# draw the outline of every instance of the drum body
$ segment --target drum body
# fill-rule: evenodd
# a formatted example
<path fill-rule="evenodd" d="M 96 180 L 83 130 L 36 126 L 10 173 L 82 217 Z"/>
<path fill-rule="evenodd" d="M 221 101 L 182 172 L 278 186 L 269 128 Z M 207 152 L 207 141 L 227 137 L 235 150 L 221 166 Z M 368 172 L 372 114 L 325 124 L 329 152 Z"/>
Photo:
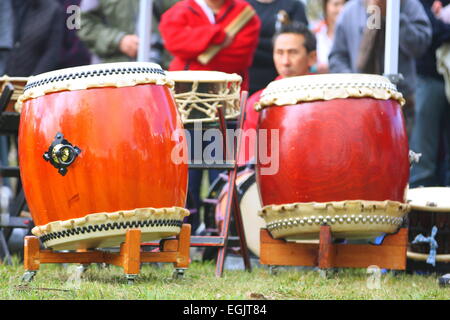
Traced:
<path fill-rule="evenodd" d="M 58 91 L 27 99 L 23 102 L 19 135 L 19 150 L 21 177 L 26 198 L 35 223 L 38 227 L 34 231 L 51 246 L 58 249 L 113 246 L 121 243 L 126 227 L 142 227 L 144 241 L 178 233 L 186 211 L 182 208 L 185 204 L 187 184 L 187 161 L 173 161 L 172 152 L 183 139 L 182 124 L 177 113 L 175 102 L 167 85 L 148 80 L 153 76 L 151 72 L 137 72 L 135 76 L 144 75 L 143 83 L 115 86 L 104 82 L 104 87 L 90 87 L 79 90 Z M 75 148 L 77 154 L 71 164 L 63 168 L 59 165 L 70 160 L 62 158 Z M 75 230 L 92 230 L 81 239 Z M 125 71 L 135 64 L 118 64 Z M 56 235 L 65 235 L 67 239 L 60 240 Z M 108 68 L 106 64 L 91 68 Z M 70 144 L 72 149 L 60 146 Z M 163 227 L 148 230 L 152 226 Z M 96 81 L 95 76 L 88 81 Z"/>
<path fill-rule="evenodd" d="M 422 270 L 441 272 L 450 272 L 450 188 L 442 187 L 428 187 L 424 188 L 409 189 L 407 197 L 412 209 L 408 214 L 409 241 L 408 258 L 408 269 L 415 271 Z M 418 235 L 422 235 L 425 237 L 430 237 L 433 227 L 437 227 L 437 232 L 434 239 L 437 243 L 436 253 L 435 266 L 426 263 L 430 253 L 430 243 L 413 243 Z"/>
<path fill-rule="evenodd" d="M 218 108 L 223 108 L 225 119 L 236 119 L 240 113 L 239 105 L 240 97 L 240 86 L 242 79 L 239 75 L 213 71 L 171 71 L 167 73 L 168 77 L 175 82 L 174 93 L 180 115 L 183 123 L 208 122 L 218 121 L 218 117 L 217 112 Z"/>
<path fill-rule="evenodd" d="M 261 101 L 269 95 L 272 105 L 261 111 L 258 130 L 267 132 L 267 139 L 261 141 L 261 134 L 258 135 L 258 148 L 257 177 L 261 200 L 266 209 L 263 214 L 274 215 L 277 210 L 281 216 L 267 220 L 283 235 L 296 236 L 288 231 L 288 224 L 305 223 L 304 230 L 293 228 L 293 234 L 300 230 L 299 238 L 317 237 L 318 227 L 324 223 L 333 224 L 336 237 L 371 237 L 380 232 L 392 232 L 397 229 L 405 210 L 404 204 L 409 176 L 408 141 L 398 95 L 392 96 L 379 93 L 385 99 L 377 98 L 376 90 L 382 91 L 380 87 L 388 83 L 376 76 L 363 76 L 353 84 L 355 75 L 347 76 L 348 83 L 342 87 L 338 86 L 346 83 L 346 75 L 340 76 L 339 85 L 327 83 L 334 80 L 332 74 L 330 79 L 319 76 L 308 76 L 289 79 L 283 90 L 287 91 L 290 83 L 300 96 L 296 99 L 280 97 L 281 103 L 271 96 L 270 87 L 264 92 Z M 354 231 L 345 229 L 344 225 L 349 223 L 357 227 Z M 310 212 L 301 219 L 294 212 Z M 374 80 L 372 91 L 364 86 Z M 300 89 L 304 83 L 308 83 L 308 87 Z M 361 89 L 351 92 L 359 84 Z M 383 226 L 378 228 L 377 218 Z M 268 151 L 261 155 L 261 148 Z M 261 158 L 266 154 L 270 155 L 265 159 Z M 296 87 L 296 80 L 301 84 Z M 326 82 L 320 85 L 322 79 Z"/>

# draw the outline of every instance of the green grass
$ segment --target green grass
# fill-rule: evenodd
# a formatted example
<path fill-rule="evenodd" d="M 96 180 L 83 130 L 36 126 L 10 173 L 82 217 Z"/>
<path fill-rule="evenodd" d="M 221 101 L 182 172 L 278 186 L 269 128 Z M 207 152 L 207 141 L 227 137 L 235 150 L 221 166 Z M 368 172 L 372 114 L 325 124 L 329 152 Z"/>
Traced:
<path fill-rule="evenodd" d="M 92 265 L 83 275 L 80 281 L 74 282 L 68 279 L 75 266 L 51 265 L 43 265 L 31 284 L 20 283 L 24 268 L 15 258 L 13 266 L 0 265 L 0 299 L 48 299 L 71 300 L 75 299 L 92 300 L 114 299 L 125 300 L 130 299 L 137 300 L 171 300 L 175 299 L 188 300 L 255 299 L 369 299 L 450 299 L 450 288 L 439 288 L 436 275 L 427 276 L 411 275 L 402 273 L 397 275 L 390 273 L 382 275 L 379 289 L 367 289 L 368 274 L 362 269 L 352 269 L 340 270 L 327 278 L 312 270 L 283 269 L 273 276 L 265 267 L 256 268 L 250 273 L 244 271 L 226 270 L 222 278 L 215 278 L 214 273 L 215 265 L 210 263 L 193 262 L 183 278 L 172 280 L 173 267 L 169 263 L 159 267 L 155 265 L 143 265 L 140 275 L 132 286 L 127 283 L 120 268 L 112 266 L 106 268 L 99 265 Z"/>

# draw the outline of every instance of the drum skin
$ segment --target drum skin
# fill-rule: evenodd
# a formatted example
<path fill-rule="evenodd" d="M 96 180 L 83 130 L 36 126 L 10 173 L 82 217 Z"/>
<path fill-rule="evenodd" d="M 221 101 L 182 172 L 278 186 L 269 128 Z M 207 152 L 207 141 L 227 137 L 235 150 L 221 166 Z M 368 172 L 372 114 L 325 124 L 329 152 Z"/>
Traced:
<path fill-rule="evenodd" d="M 399 103 L 394 100 L 379 100 L 371 98 L 350 98 L 325 101 L 308 102 L 287 106 L 274 106 L 263 109 L 260 115 L 258 128 L 268 130 L 267 151 L 272 150 L 271 135 L 270 129 L 279 129 L 279 170 L 273 175 L 262 174 L 262 170 L 274 164 L 264 164 L 258 157 L 257 170 L 257 178 L 262 205 L 284 204 L 300 202 L 323 202 L 353 200 L 364 200 L 381 201 L 388 200 L 404 202 L 409 176 L 408 144 L 403 115 Z M 258 148 L 264 142 L 258 141 Z"/>
<path fill-rule="evenodd" d="M 180 130 L 177 139 L 172 140 L 172 134 L 177 128 L 182 130 L 182 124 L 178 116 L 175 102 L 167 86 L 147 84 L 137 86 L 117 88 L 110 87 L 52 93 L 24 102 L 21 117 L 19 135 L 19 154 L 21 178 L 27 202 L 36 225 L 44 225 L 53 221 L 83 217 L 88 214 L 102 212 L 111 212 L 148 207 L 158 208 L 178 206 L 183 207 L 185 203 L 187 184 L 187 161 L 177 164 L 171 160 L 172 151 L 181 140 L 185 143 Z M 54 140 L 57 132 L 62 133 L 69 142 L 81 149 L 81 153 L 69 167 L 65 176 L 60 175 L 57 169 L 42 157 Z"/>

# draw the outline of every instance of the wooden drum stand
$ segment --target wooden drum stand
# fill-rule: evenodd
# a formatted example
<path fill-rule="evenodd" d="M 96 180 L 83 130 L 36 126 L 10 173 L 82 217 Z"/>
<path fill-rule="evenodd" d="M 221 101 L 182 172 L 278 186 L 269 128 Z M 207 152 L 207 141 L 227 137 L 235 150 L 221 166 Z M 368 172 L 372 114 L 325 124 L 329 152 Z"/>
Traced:
<path fill-rule="evenodd" d="M 330 226 L 321 226 L 319 243 L 299 243 L 273 239 L 267 229 L 261 229 L 260 234 L 260 263 L 264 265 L 269 265 L 271 273 L 275 270 L 276 266 L 303 266 L 318 267 L 324 270 L 335 268 L 366 268 L 373 265 L 377 266 L 382 269 L 402 270 L 406 270 L 406 256 L 408 241 L 408 228 L 400 228 L 396 234 L 388 235 L 385 237 L 383 243 L 379 245 L 365 244 L 337 244 L 333 243 L 332 235 Z"/>
<path fill-rule="evenodd" d="M 174 275 L 174 279 L 183 276 L 184 272 L 189 266 L 189 255 L 191 226 L 188 224 L 183 224 L 179 235 L 175 238 L 162 239 L 159 244 L 160 252 L 141 252 L 141 231 L 137 229 L 131 229 L 127 231 L 125 242 L 121 245 L 119 253 L 114 253 L 98 250 L 89 250 L 81 252 L 56 252 L 52 250 L 41 250 L 39 239 L 34 236 L 28 236 L 25 238 L 24 251 L 24 263 L 25 273 L 22 280 L 28 282 L 32 281 L 42 263 L 77 263 L 85 265 L 93 263 L 103 263 L 115 265 L 123 268 L 128 283 L 133 283 L 140 271 L 140 263 L 173 263 L 175 268 Z"/>

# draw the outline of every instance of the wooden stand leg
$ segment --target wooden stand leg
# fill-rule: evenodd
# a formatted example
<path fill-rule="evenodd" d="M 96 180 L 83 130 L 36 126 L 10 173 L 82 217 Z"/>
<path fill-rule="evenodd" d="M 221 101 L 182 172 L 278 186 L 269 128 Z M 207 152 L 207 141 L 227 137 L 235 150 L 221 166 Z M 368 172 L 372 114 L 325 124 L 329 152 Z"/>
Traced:
<path fill-rule="evenodd" d="M 189 224 L 183 224 L 180 233 L 177 237 L 177 255 L 176 262 L 174 262 L 175 269 L 173 275 L 174 279 L 182 278 L 184 275 L 184 271 L 188 268 L 190 261 L 190 247 L 191 225 Z"/>
<path fill-rule="evenodd" d="M 318 260 L 318 267 L 321 269 L 328 269 L 334 267 L 335 249 L 332 242 L 331 226 L 321 226 L 320 231 L 319 249 Z"/>
<path fill-rule="evenodd" d="M 26 238 L 25 236 L 24 247 L 24 267 L 26 271 L 35 271 L 39 270 L 40 265 L 39 261 L 40 245 L 38 238 L 33 236 L 27 236 Z"/>
<path fill-rule="evenodd" d="M 334 244 L 332 240 L 331 228 L 328 226 L 322 226 L 320 230 L 320 239 L 319 244 L 311 243 L 294 243 L 273 239 L 269 232 L 265 229 L 261 229 L 260 238 L 260 260 L 261 264 L 272 266 L 280 265 L 301 266 L 317 266 L 321 269 L 340 268 L 366 268 L 372 265 L 376 265 L 382 269 L 402 270 L 406 270 L 406 254 L 408 243 L 408 228 L 401 228 L 396 234 L 388 235 L 381 245 L 365 244 Z"/>
<path fill-rule="evenodd" d="M 128 230 L 126 234 L 126 238 L 125 242 L 121 247 L 122 265 L 124 269 L 125 274 L 129 277 L 136 276 L 138 273 L 139 275 L 141 258 L 140 258 L 141 230 L 134 229 L 132 230 Z"/>
<path fill-rule="evenodd" d="M 189 224 L 183 224 L 181 230 L 180 234 L 177 236 L 178 242 L 178 256 L 177 261 L 173 264 L 177 268 L 181 268 L 185 269 L 188 268 L 190 260 L 190 243 L 191 229 L 191 225 Z"/>
<path fill-rule="evenodd" d="M 40 267 L 40 243 L 38 238 L 33 236 L 27 236 L 24 240 L 24 266 L 25 272 L 22 278 L 22 281 L 28 282 L 32 281 L 36 273 Z"/>
<path fill-rule="evenodd" d="M 26 237 L 24 248 L 24 263 L 25 273 L 22 279 L 28 282 L 32 280 L 41 263 L 80 263 L 85 265 L 92 263 L 105 263 L 117 266 L 122 267 L 129 283 L 131 284 L 140 272 L 140 266 L 142 262 L 164 262 L 173 263 L 176 269 L 177 277 L 185 272 L 183 271 L 189 267 L 191 226 L 188 224 L 183 224 L 180 234 L 174 239 L 169 239 L 162 241 L 161 245 L 163 248 L 163 252 L 141 252 L 141 230 L 137 229 L 128 230 L 125 237 L 125 241 L 120 248 L 120 253 L 113 253 L 96 250 L 79 250 L 76 252 L 54 252 L 51 250 L 40 250 L 40 244 L 37 237 Z"/>

